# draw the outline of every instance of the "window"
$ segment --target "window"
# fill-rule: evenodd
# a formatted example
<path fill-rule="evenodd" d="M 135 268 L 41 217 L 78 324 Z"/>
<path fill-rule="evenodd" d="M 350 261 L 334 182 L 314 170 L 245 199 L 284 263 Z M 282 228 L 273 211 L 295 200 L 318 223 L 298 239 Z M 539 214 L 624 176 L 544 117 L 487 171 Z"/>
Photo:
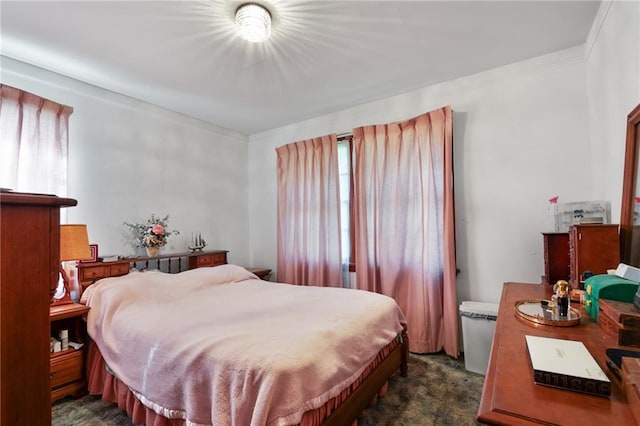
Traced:
<path fill-rule="evenodd" d="M 0 137 L 2 141 L 0 145 L 0 186 L 23 192 L 36 192 L 65 196 L 67 187 L 68 122 L 73 109 L 69 107 L 16 88 L 0 84 Z"/>
<path fill-rule="evenodd" d="M 352 160 L 352 142 L 353 136 L 350 134 L 338 137 L 338 163 L 340 194 L 341 237 L 341 247 L 343 260 L 343 264 L 349 264 L 349 271 L 354 271 L 355 252 L 354 247 L 353 205 L 352 204 L 353 183 Z"/>

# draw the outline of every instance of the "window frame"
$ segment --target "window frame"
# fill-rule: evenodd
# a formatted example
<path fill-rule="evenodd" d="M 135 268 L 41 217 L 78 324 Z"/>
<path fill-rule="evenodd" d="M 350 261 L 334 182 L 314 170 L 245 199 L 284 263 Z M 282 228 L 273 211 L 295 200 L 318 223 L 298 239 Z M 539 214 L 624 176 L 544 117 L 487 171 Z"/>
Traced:
<path fill-rule="evenodd" d="M 349 223 L 349 247 L 348 268 L 349 272 L 355 272 L 355 219 L 354 196 L 354 180 L 353 157 L 354 148 L 353 145 L 353 134 L 348 133 L 337 136 L 337 142 L 347 142 L 349 147 Z"/>

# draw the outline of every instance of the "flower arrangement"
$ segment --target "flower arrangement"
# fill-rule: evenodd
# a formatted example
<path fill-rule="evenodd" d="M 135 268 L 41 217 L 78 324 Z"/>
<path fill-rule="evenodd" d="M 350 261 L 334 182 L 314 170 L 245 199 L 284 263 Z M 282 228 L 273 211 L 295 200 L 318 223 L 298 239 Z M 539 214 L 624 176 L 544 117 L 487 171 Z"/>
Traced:
<path fill-rule="evenodd" d="M 133 223 L 123 222 L 123 224 L 133 232 L 136 244 L 136 247 L 146 247 L 144 248 L 154 247 L 158 248 L 165 245 L 169 236 L 173 234 L 178 235 L 180 231 L 168 231 L 167 228 L 168 215 L 163 218 L 159 218 L 152 214 L 150 219 L 148 219 L 146 224 Z"/>

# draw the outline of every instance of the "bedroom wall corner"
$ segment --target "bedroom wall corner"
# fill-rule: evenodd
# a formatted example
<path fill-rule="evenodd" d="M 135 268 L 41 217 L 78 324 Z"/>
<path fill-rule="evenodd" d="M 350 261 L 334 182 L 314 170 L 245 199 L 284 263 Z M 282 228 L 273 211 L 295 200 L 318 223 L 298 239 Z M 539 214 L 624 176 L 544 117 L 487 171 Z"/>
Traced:
<path fill-rule="evenodd" d="M 78 206 L 68 212 L 68 223 L 87 223 L 91 243 L 99 244 L 99 254 L 135 254 L 136 250 L 128 244 L 129 234 L 122 224 L 123 221 L 144 223 L 151 214 L 169 215 L 169 230 L 178 229 L 182 234 L 171 236 L 162 251 L 169 253 L 186 251 L 192 231 L 200 231 L 208 244 L 207 248 L 229 250 L 229 263 L 245 264 L 249 259 L 248 173 L 247 168 L 248 136 L 225 129 L 40 68 L 2 56 L 2 82 L 74 107 L 74 112 L 70 119 L 68 196 L 78 200 Z"/>
<path fill-rule="evenodd" d="M 457 245 L 457 261 L 461 272 L 457 278 L 459 300 L 498 302 L 504 281 L 539 282 L 544 271 L 542 238 L 539 232 L 548 231 L 547 208 L 549 198 L 559 194 L 564 201 L 578 201 L 592 198 L 589 171 L 583 166 L 592 162 L 584 142 L 588 140 L 588 122 L 583 45 L 540 57 L 368 103 L 250 136 L 249 149 L 250 174 L 249 178 L 251 262 L 276 268 L 276 146 L 333 132 L 346 132 L 357 126 L 403 120 L 449 104 L 454 112 L 454 153 Z"/>
<path fill-rule="evenodd" d="M 620 219 L 623 168 L 625 151 L 626 129 L 626 116 L 640 101 L 640 2 L 626 2 L 607 0 L 602 2 L 588 38 L 586 49 L 587 88 L 589 111 L 589 132 L 593 162 L 591 179 L 594 190 L 594 199 L 606 199 L 611 201 L 613 223 L 618 223 Z"/>

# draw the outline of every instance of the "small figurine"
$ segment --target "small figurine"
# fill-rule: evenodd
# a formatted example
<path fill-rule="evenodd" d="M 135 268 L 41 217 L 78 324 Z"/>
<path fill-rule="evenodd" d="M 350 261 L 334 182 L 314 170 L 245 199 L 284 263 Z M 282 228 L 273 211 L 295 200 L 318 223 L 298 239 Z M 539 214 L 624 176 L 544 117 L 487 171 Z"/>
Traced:
<path fill-rule="evenodd" d="M 558 313 L 560 317 L 567 317 L 569 308 L 569 286 L 567 281 L 563 280 L 559 280 L 556 284 L 555 289 L 556 297 L 557 301 Z"/>

